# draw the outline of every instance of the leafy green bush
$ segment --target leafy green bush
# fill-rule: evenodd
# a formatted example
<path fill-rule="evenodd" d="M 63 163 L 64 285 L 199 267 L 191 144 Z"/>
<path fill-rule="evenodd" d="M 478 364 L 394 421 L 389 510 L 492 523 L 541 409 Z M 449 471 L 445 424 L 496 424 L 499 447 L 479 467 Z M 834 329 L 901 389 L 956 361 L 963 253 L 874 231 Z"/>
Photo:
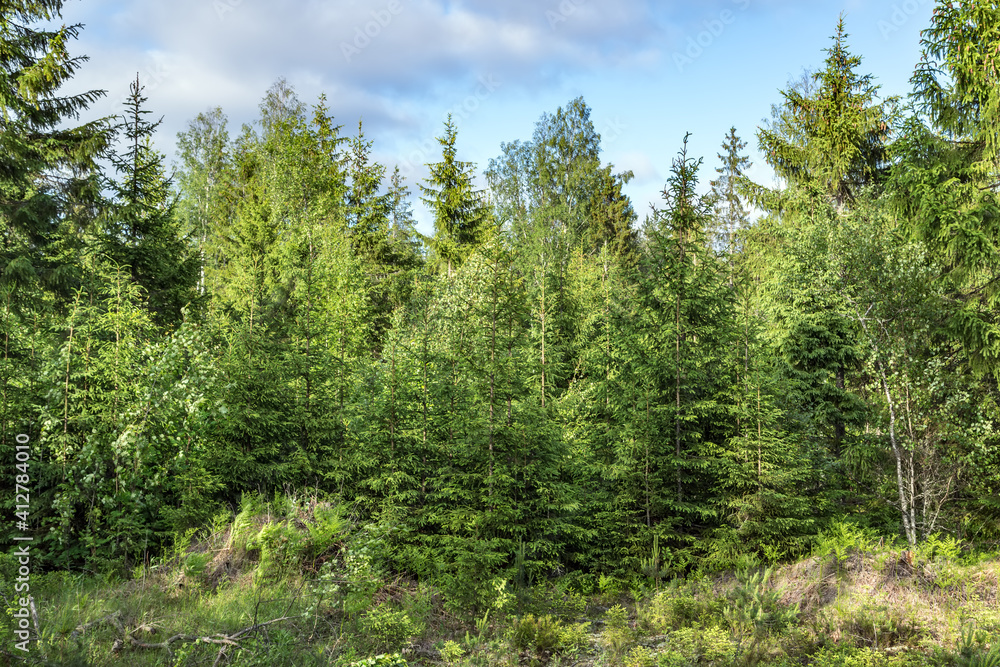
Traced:
<path fill-rule="evenodd" d="M 708 591 L 700 591 L 701 582 L 678 582 L 655 595 L 645 604 L 637 605 L 637 614 L 639 626 L 646 632 L 663 633 L 669 630 L 690 626 L 699 622 L 705 623 L 720 610 L 706 600 Z"/>
<path fill-rule="evenodd" d="M 521 592 L 518 597 L 521 611 L 538 615 L 550 615 L 556 617 L 565 622 L 573 622 L 585 615 L 588 600 L 581 594 L 566 584 L 561 585 L 557 583 L 556 587 L 544 587 L 540 586 Z"/>
<path fill-rule="evenodd" d="M 813 667 L 885 667 L 888 663 L 885 655 L 868 647 L 860 648 L 842 646 L 833 646 L 822 649 L 813 656 Z"/>
<path fill-rule="evenodd" d="M 649 648 L 641 646 L 632 649 L 625 658 L 623 662 L 623 667 L 654 667 L 656 664 L 653 653 Z"/>
<path fill-rule="evenodd" d="M 962 571 L 960 566 L 963 560 L 962 547 L 961 542 L 950 536 L 941 537 L 936 534 L 932 534 L 916 548 L 916 557 L 924 566 L 925 572 L 930 575 L 937 586 L 943 589 L 959 585 L 962 581 Z"/>
<path fill-rule="evenodd" d="M 616 605 L 606 612 L 605 619 L 605 629 L 601 636 L 601 644 L 614 660 L 621 657 L 627 646 L 635 639 L 635 631 L 629 627 L 627 611 L 620 605 Z"/>
<path fill-rule="evenodd" d="M 520 651 L 530 650 L 537 653 L 548 652 L 554 652 L 561 648 L 561 636 L 562 624 L 559 620 L 549 616 L 535 617 L 531 613 L 521 618 L 515 620 L 509 632 L 509 641 L 514 648 Z"/>
<path fill-rule="evenodd" d="M 185 578 L 199 582 L 203 581 L 205 574 L 205 570 L 208 564 L 212 559 L 211 553 L 191 553 L 185 558 L 183 570 Z"/>
<path fill-rule="evenodd" d="M 457 642 L 450 640 L 445 642 L 440 651 L 441 657 L 444 662 L 449 665 L 455 664 L 464 656 L 465 652 Z"/>
<path fill-rule="evenodd" d="M 260 549 L 260 563 L 258 567 L 258 573 L 263 576 L 282 572 L 300 562 L 305 546 L 305 537 L 298 529 L 285 523 L 268 523 L 262 527 L 259 533 L 246 542 L 248 549 Z"/>
<path fill-rule="evenodd" d="M 644 603 L 637 603 L 636 611 L 638 627 L 646 632 L 656 634 L 663 633 L 674 627 L 673 622 L 672 603 L 675 598 L 667 591 L 661 591 Z"/>
<path fill-rule="evenodd" d="M 679 629 L 670 634 L 668 642 L 668 649 L 658 657 L 658 667 L 689 667 L 693 665 L 706 665 L 713 666 L 731 664 L 738 649 L 727 632 L 715 627 L 702 628 L 697 626 Z"/>
<path fill-rule="evenodd" d="M 376 650 L 396 651 L 402 649 L 414 637 L 419 633 L 419 629 L 404 611 L 391 609 L 386 605 L 380 605 L 367 613 L 360 621 L 360 626 L 365 636 L 366 643 L 372 648 Z"/>
<path fill-rule="evenodd" d="M 341 508 L 320 504 L 315 507 L 312 513 L 312 522 L 306 524 L 309 535 L 309 548 L 313 556 L 319 556 L 332 549 L 335 543 L 345 535 L 348 525 L 343 517 Z"/>
<path fill-rule="evenodd" d="M 583 622 L 576 624 L 564 624 L 560 630 L 560 653 L 569 653 L 582 650 L 587 647 L 589 640 L 589 634 L 590 622 Z"/>
<path fill-rule="evenodd" d="M 526 616 L 516 619 L 508 630 L 507 638 L 511 646 L 518 651 L 531 651 L 538 655 L 557 653 L 567 653 L 579 650 L 587 645 L 589 623 L 567 624 L 551 616 L 536 617 L 530 613 Z"/>
<path fill-rule="evenodd" d="M 245 494 L 241 497 L 240 508 L 233 521 L 229 538 L 230 543 L 228 546 L 241 550 L 249 550 L 248 543 L 256 536 L 258 531 L 254 530 L 254 518 L 264 513 L 265 504 L 258 494 Z"/>
<path fill-rule="evenodd" d="M 833 555 L 838 564 L 843 563 L 852 553 L 873 551 L 878 540 L 875 533 L 869 529 L 865 529 L 846 521 L 836 521 L 818 537 L 816 546 L 814 551 L 815 555 L 823 557 Z"/>
<path fill-rule="evenodd" d="M 992 646 L 988 646 L 989 635 L 981 630 L 976 630 L 971 626 L 963 626 L 952 659 L 956 667 L 1000 667 L 1000 642 L 994 642 Z"/>
<path fill-rule="evenodd" d="M 918 557 L 933 562 L 941 561 L 953 563 L 959 563 L 962 559 L 962 543 L 957 539 L 948 535 L 942 536 L 938 534 L 930 534 L 922 543 L 918 545 L 916 550 Z"/>
<path fill-rule="evenodd" d="M 332 579 L 327 587 L 329 593 L 338 595 L 344 613 L 351 616 L 361 613 L 370 607 L 383 578 L 383 570 L 376 564 L 374 556 L 381 547 L 382 543 L 372 535 L 367 526 L 349 541 L 343 553 L 342 570 L 339 574 L 339 578 L 346 582 L 341 585 L 335 581 L 338 577 L 332 574 L 327 579 Z"/>

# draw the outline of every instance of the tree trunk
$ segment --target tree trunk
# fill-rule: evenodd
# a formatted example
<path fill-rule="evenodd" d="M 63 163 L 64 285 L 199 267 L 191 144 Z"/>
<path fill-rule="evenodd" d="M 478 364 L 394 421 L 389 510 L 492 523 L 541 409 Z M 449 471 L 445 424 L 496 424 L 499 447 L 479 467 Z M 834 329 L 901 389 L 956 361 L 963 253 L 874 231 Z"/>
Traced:
<path fill-rule="evenodd" d="M 880 363 L 876 363 L 886 398 L 890 416 L 889 433 L 891 446 L 896 463 L 897 485 L 902 521 L 907 540 L 911 547 L 916 546 L 915 513 L 913 503 L 913 497 L 912 474 L 910 477 L 908 490 L 903 468 L 904 454 L 899 444 L 896 431 L 896 422 L 895 405 L 888 384 L 884 366 Z"/>

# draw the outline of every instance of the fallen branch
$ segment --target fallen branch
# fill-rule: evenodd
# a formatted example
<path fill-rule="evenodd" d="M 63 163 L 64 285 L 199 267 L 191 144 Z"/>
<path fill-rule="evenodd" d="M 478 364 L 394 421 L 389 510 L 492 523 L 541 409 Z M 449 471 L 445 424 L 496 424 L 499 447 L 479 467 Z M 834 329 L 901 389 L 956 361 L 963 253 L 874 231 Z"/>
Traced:
<path fill-rule="evenodd" d="M 85 624 L 80 625 L 71 633 L 70 638 L 75 639 L 92 627 L 107 623 L 112 623 L 120 631 L 124 634 L 124 629 L 117 620 L 120 615 L 121 611 L 116 611 L 109 615 Z"/>
<path fill-rule="evenodd" d="M 298 617 L 294 616 L 286 616 L 254 624 L 235 633 L 231 634 L 218 633 L 213 635 L 202 636 L 179 633 L 162 642 L 154 643 L 140 642 L 127 633 L 124 635 L 127 642 L 131 647 L 145 649 L 164 649 L 173 658 L 173 654 L 170 645 L 175 642 L 181 641 L 221 645 L 220 656 L 227 647 L 233 647 L 240 648 L 240 638 L 260 628 L 279 622 Z M 117 649 L 123 648 L 125 644 L 120 644 Z"/>
<path fill-rule="evenodd" d="M 104 617 L 79 626 L 75 629 L 71 635 L 74 639 L 92 627 L 107 623 L 113 625 L 121 635 L 113 644 L 112 651 L 117 653 L 127 646 L 138 649 L 164 649 L 172 659 L 173 653 L 170 647 L 175 642 L 187 642 L 212 644 L 221 646 L 219 655 L 216 659 L 216 664 L 224 654 L 227 648 L 232 647 L 241 648 L 240 640 L 248 634 L 266 626 L 283 621 L 297 618 L 297 616 L 286 616 L 255 624 L 231 634 L 219 633 L 204 636 L 181 633 L 176 634 L 160 642 L 150 643 L 140 641 L 131 635 L 133 631 L 126 631 L 120 620 L 121 611 L 117 611 Z"/>

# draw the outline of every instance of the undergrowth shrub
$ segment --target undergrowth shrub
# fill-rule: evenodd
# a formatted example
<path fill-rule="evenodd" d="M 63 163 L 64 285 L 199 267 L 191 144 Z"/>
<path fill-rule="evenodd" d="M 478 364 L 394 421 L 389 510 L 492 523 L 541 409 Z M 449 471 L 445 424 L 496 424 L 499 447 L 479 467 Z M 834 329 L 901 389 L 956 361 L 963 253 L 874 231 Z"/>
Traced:
<path fill-rule="evenodd" d="M 630 650 L 623 661 L 623 667 L 655 667 L 656 661 L 652 650 L 644 646 L 638 646 Z"/>
<path fill-rule="evenodd" d="M 360 619 L 359 625 L 363 633 L 365 645 L 373 650 L 384 651 L 398 651 L 405 647 L 420 631 L 416 624 L 412 621 L 405 611 L 392 609 L 387 605 L 383 604 L 369 611 Z"/>
<path fill-rule="evenodd" d="M 697 579 L 692 581 L 676 580 L 667 587 L 656 594 L 645 603 L 637 605 L 637 617 L 639 628 L 648 633 L 660 634 L 672 629 L 687 627 L 699 622 L 706 623 L 715 616 L 721 613 L 722 601 L 715 598 L 707 581 Z"/>
<path fill-rule="evenodd" d="M 557 649 L 559 645 L 559 630 L 562 623 L 550 616 L 544 616 L 537 618 L 531 614 L 529 614 L 513 622 L 510 633 L 510 641 L 513 647 L 520 651 L 531 650 L 537 653 L 546 652 L 551 652 Z"/>
<path fill-rule="evenodd" d="M 287 495 L 276 495 L 273 501 L 267 502 L 259 494 L 245 494 L 241 500 L 239 511 L 233 519 L 225 547 L 245 552 L 259 561 L 255 577 L 277 577 L 291 569 L 304 567 L 315 572 L 318 559 L 341 549 L 346 538 L 349 526 L 341 506 L 320 501 L 314 496 L 295 497 Z M 178 539 L 176 548 L 186 549 L 193 534 L 186 533 Z"/>
<path fill-rule="evenodd" d="M 586 645 L 589 623 L 569 624 L 551 616 L 536 617 L 530 613 L 513 621 L 507 635 L 510 645 L 518 651 L 532 651 L 537 655 L 578 651 Z"/>
<path fill-rule="evenodd" d="M 885 654 L 867 647 L 858 648 L 846 645 L 834 645 L 819 650 L 812 658 L 812 667 L 888 667 L 888 659 Z"/>
<path fill-rule="evenodd" d="M 373 535 L 366 525 L 346 546 L 342 556 L 341 572 L 343 584 L 333 583 L 330 587 L 334 593 L 338 594 L 343 612 L 349 616 L 353 616 L 362 612 L 372 606 L 374 597 L 384 579 L 384 572 L 375 559 L 381 544 L 377 535 Z"/>
<path fill-rule="evenodd" d="M 991 647 L 990 643 L 991 635 L 987 632 L 968 625 L 962 627 L 954 651 L 950 656 L 950 661 L 957 667 L 1000 667 L 1000 641 L 994 639 Z"/>
<path fill-rule="evenodd" d="M 284 523 L 268 523 L 262 527 L 258 534 L 248 540 L 247 547 L 251 550 L 260 550 L 260 559 L 257 571 L 258 575 L 264 577 L 281 574 L 299 563 L 305 547 L 306 539 L 302 532 L 295 527 Z"/>
<path fill-rule="evenodd" d="M 200 584 L 204 581 L 206 573 L 206 568 L 212 559 L 212 553 L 192 553 L 188 554 L 184 562 L 183 572 L 186 579 L 195 581 Z"/>
<path fill-rule="evenodd" d="M 521 591 L 518 596 L 519 607 L 525 612 L 539 616 L 546 615 L 555 617 L 565 622 L 573 622 L 584 616 L 586 612 L 588 600 L 581 594 L 567 585 L 557 585 L 553 587 L 543 587 L 539 586 Z"/>
<path fill-rule="evenodd" d="M 634 641 L 636 633 L 629 625 L 627 611 L 620 605 L 616 605 L 606 612 L 605 619 L 605 629 L 601 636 L 601 644 L 605 651 L 612 660 L 619 660 L 624 653 L 626 648 Z"/>
<path fill-rule="evenodd" d="M 818 536 L 813 555 L 824 557 L 833 556 L 838 565 L 843 564 L 850 555 L 874 551 L 880 541 L 874 530 L 860 527 L 853 523 L 845 521 L 836 521 L 825 531 Z"/>
<path fill-rule="evenodd" d="M 343 514 L 343 509 L 339 506 L 334 506 L 327 504 L 316 505 L 311 516 L 313 521 L 306 524 L 309 535 L 309 553 L 314 558 L 321 556 L 339 547 L 341 542 L 345 536 L 349 525 Z"/>
<path fill-rule="evenodd" d="M 796 622 L 798 615 L 798 606 L 789 606 L 781 603 L 781 592 L 770 586 L 771 568 L 748 575 L 742 574 L 739 582 L 726 596 L 727 604 L 723 610 L 723 617 L 730 628 L 738 635 L 752 638 L 755 643 L 770 633 L 779 633 Z"/>
<path fill-rule="evenodd" d="M 457 664 L 460 659 L 465 655 L 464 649 L 456 642 L 452 640 L 449 640 L 444 642 L 444 643 L 440 650 L 440 654 L 443 661 L 448 665 L 452 665 Z"/>
<path fill-rule="evenodd" d="M 952 536 L 940 536 L 933 533 L 917 546 L 915 553 L 915 560 L 922 565 L 925 575 L 929 577 L 938 588 L 946 589 L 961 585 L 963 578 L 962 566 L 965 560 L 963 555 L 961 542 Z"/>
<path fill-rule="evenodd" d="M 720 666 L 732 664 L 737 652 L 737 647 L 728 632 L 716 627 L 702 628 L 696 625 L 691 627 L 682 628 L 671 633 L 668 639 L 666 651 L 660 654 L 657 661 L 658 667 L 691 667 L 695 665 Z"/>
<path fill-rule="evenodd" d="M 877 649 L 899 646 L 915 646 L 918 641 L 927 634 L 919 620 L 907 613 L 907 610 L 896 606 L 866 603 L 846 613 L 841 624 L 842 631 L 851 636 L 857 645 Z"/>

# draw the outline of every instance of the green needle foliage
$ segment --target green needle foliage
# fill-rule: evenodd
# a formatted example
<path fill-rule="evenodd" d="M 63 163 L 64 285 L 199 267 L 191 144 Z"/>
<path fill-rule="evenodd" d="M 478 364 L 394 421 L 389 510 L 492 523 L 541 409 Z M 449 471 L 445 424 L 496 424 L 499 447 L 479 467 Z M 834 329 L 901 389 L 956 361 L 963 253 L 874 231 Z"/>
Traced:
<path fill-rule="evenodd" d="M 112 263 L 129 268 L 133 281 L 145 291 L 154 321 L 163 326 L 174 327 L 181 322 L 181 309 L 195 301 L 195 289 L 199 273 L 199 259 L 192 251 L 182 234 L 168 180 L 164 174 L 163 159 L 152 147 L 152 137 L 161 121 L 149 122 L 145 117 L 151 112 L 144 108 L 145 101 L 138 78 L 130 86 L 125 113 L 116 129 L 124 146 L 122 151 L 111 154 L 111 162 L 119 178 L 108 183 L 108 187 L 115 201 L 103 219 L 97 245 L 104 256 Z"/>
<path fill-rule="evenodd" d="M 71 299 L 81 280 L 79 261 L 83 241 L 79 230 L 92 224 L 99 201 L 100 176 L 96 161 L 109 145 L 110 127 L 104 118 L 74 126 L 70 123 L 104 95 L 104 91 L 94 90 L 76 94 L 60 94 L 60 90 L 88 59 L 84 56 L 71 56 L 68 48 L 83 27 L 77 24 L 56 29 L 42 29 L 34 24 L 59 18 L 63 3 L 58 0 L 7 3 L 0 18 L 0 217 L 6 230 L 0 256 L 0 282 L 11 289 L 14 307 L 37 302 L 43 292 L 57 295 L 62 304 Z"/>
<path fill-rule="evenodd" d="M 227 546 L 212 554 L 185 555 L 178 571 L 201 588 L 236 550 L 257 561 L 251 583 L 260 594 L 291 576 L 314 596 L 312 632 L 369 634 L 357 650 L 401 650 L 445 607 L 477 618 L 465 650 L 499 643 L 516 607 L 535 599 L 532 587 L 559 590 L 563 610 L 579 607 L 580 593 L 600 594 L 610 610 L 602 641 L 609 659 L 651 665 L 654 650 L 627 652 L 635 631 L 623 596 L 698 571 L 764 565 L 805 554 L 830 526 L 853 525 L 914 552 L 938 533 L 994 545 L 1000 534 L 997 9 L 988 3 L 940 3 L 923 38 L 913 108 L 882 97 L 839 20 L 820 72 L 788 86 L 756 139 L 779 182 L 774 188 L 750 181 L 746 145 L 733 127 L 724 135 L 715 181 L 701 183 L 703 160 L 690 154 L 686 136 L 663 187 L 663 199 L 640 226 L 627 192 L 633 175 L 601 160 L 601 139 L 583 97 L 542 115 L 531 136 L 502 144 L 477 191 L 475 166 L 459 159 L 458 128 L 449 116 L 421 188 L 434 233 L 420 234 L 410 188 L 358 122 L 358 133 L 345 137 L 322 95 L 312 106 L 281 78 L 266 91 L 255 119 L 231 138 L 221 108 L 198 115 L 179 136 L 176 178 L 152 145 L 157 126 L 136 81 L 121 118 L 76 122 L 101 93 L 61 96 L 84 59 L 69 56 L 78 27 L 38 27 L 59 17 L 60 2 L 8 2 L 0 13 L 0 459 L 17 466 L 17 436 L 32 441 L 31 509 L 8 493 L 4 526 L 33 536 L 42 567 L 126 573 L 137 563 L 181 554 L 197 530 L 252 497 L 318 497 L 344 508 L 344 532 L 320 550 L 314 508 L 290 502 L 280 527 L 245 504 Z M 678 627 L 671 640 L 688 647 L 661 654 L 669 662 L 690 655 L 735 656 L 735 647 L 718 624 L 728 624 L 754 661 L 774 648 L 778 630 L 793 620 L 761 577 L 740 581 L 711 628 Z M 516 610 L 512 644 L 539 658 L 586 650 L 582 626 L 553 609 Z M 426 608 L 409 599 L 410 589 L 441 591 Z"/>
<path fill-rule="evenodd" d="M 429 247 L 431 265 L 439 272 L 443 272 L 450 278 L 471 252 L 485 238 L 488 222 L 488 210 L 484 205 L 481 194 L 474 190 L 472 176 L 473 164 L 457 160 L 457 129 L 449 114 L 445 124 L 445 135 L 436 139 L 442 147 L 442 161 L 430 165 L 430 175 L 426 185 L 419 186 L 424 194 L 423 200 L 431 209 L 434 215 L 434 236 L 425 240 Z"/>

